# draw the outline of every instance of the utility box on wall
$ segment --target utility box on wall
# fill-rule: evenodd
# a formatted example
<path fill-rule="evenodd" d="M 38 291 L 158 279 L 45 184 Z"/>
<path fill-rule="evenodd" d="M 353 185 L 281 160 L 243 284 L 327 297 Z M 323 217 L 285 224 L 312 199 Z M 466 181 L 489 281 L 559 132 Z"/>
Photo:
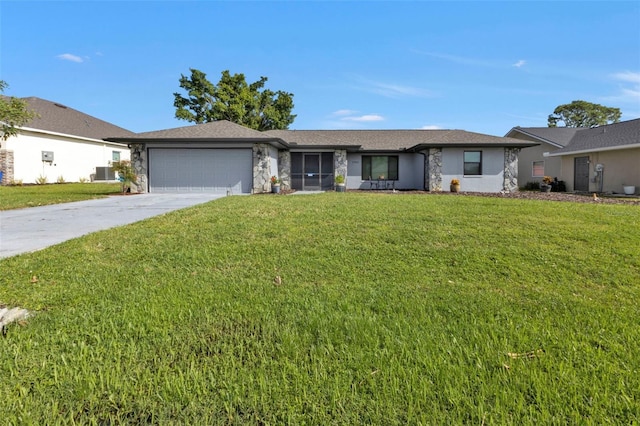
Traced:
<path fill-rule="evenodd" d="M 42 151 L 42 161 L 45 162 L 53 162 L 54 160 L 54 155 L 53 151 Z"/>

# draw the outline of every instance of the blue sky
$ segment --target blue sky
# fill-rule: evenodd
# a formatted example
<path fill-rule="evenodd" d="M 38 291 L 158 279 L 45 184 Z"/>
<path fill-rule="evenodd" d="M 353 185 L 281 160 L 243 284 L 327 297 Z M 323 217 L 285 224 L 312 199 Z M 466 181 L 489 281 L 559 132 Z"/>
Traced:
<path fill-rule="evenodd" d="M 223 70 L 244 74 L 250 83 L 266 75 L 268 89 L 293 92 L 297 117 L 290 129 L 409 129 L 432 128 L 459 129 L 502 136 L 514 126 L 547 126 L 547 116 L 559 105 L 580 99 L 622 109 L 624 121 L 640 117 L 640 1 L 595 1 L 448 1 L 366 1 L 256 1 L 4 1 L 0 3 L 0 78 L 11 85 L 4 94 L 19 97 L 34 96 L 55 101 L 136 132 L 179 127 L 190 123 L 174 119 L 173 93 L 180 90 L 178 79 L 192 68 L 201 70 L 216 84 Z"/>

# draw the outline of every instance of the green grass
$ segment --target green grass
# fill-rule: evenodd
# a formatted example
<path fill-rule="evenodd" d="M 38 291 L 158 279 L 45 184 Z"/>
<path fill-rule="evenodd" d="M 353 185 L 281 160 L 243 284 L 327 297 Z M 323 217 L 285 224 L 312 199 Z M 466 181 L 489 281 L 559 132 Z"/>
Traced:
<path fill-rule="evenodd" d="M 99 198 L 103 198 L 110 194 L 119 193 L 122 186 L 118 183 L 70 183 L 68 184 L 34 185 L 24 186 L 0 186 L 0 210 L 7 210 L 62 203 Z"/>
<path fill-rule="evenodd" d="M 38 311 L 25 325 L 12 327 L 0 344 L 0 418 L 10 424 L 385 424 L 632 424 L 640 421 L 640 231 L 638 206 L 562 203 L 464 196 L 329 193 L 320 195 L 231 197 L 72 241 L 50 249 L 1 261 L 0 302 Z M 508 354 L 541 350 L 535 358 L 511 358 Z M 281 276 L 283 285 L 274 286 L 274 277 Z"/>

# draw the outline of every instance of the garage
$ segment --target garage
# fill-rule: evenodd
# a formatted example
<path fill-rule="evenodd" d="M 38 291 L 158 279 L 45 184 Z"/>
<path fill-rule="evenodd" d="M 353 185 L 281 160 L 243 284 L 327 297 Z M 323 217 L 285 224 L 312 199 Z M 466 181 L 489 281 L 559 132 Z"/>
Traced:
<path fill-rule="evenodd" d="M 232 194 L 250 193 L 252 186 L 252 149 L 228 148 L 150 148 L 148 151 L 149 159 L 148 163 L 149 191 L 154 193 L 169 192 L 215 192 L 226 193 L 230 190 Z"/>

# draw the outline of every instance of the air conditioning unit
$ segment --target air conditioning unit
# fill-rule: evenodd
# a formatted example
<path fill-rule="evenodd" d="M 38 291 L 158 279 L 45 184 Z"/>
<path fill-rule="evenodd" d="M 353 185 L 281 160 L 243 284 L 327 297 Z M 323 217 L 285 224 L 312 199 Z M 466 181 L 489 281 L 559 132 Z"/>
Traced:
<path fill-rule="evenodd" d="M 115 173 L 111 167 L 96 167 L 95 181 L 96 180 L 104 180 L 102 181 L 116 180 Z"/>

